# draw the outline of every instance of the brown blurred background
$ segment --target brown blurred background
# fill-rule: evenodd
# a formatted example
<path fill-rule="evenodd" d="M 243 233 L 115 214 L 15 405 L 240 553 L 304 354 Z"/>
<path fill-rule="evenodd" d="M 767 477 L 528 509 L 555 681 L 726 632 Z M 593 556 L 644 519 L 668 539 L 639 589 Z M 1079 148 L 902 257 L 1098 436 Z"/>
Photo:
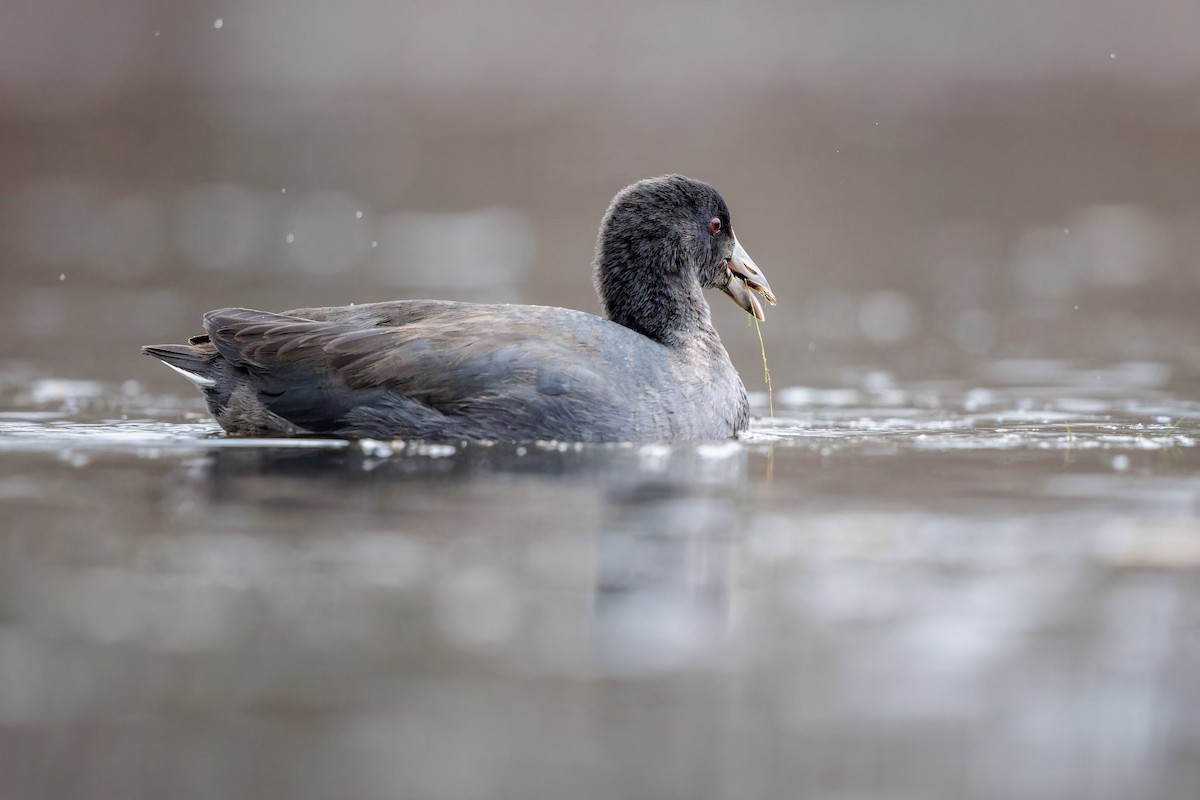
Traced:
<path fill-rule="evenodd" d="M 588 272 L 596 225 L 611 195 L 632 180 L 674 170 L 712 181 L 729 200 L 740 237 L 782 298 L 763 329 L 777 385 L 835 380 L 838 364 L 866 361 L 909 375 L 968 374 L 979 360 L 1045 356 L 1170 361 L 1184 379 L 1200 372 L 1195 309 L 1200 287 L 1200 7 L 1193 0 L 967 3 L 950 0 L 551 3 L 462 0 L 434 3 L 272 1 L 173 3 L 144 0 L 7 0 L 0 15 L 0 357 L 79 377 L 137 378 L 172 387 L 176 379 L 136 353 L 138 343 L 177 340 L 197 330 L 200 312 L 218 306 L 288 307 L 423 296 L 597 307 Z M 752 389 L 759 342 L 735 306 L 713 295 L 717 323 Z"/>
<path fill-rule="evenodd" d="M 0 800 L 663 798 L 981 798 L 1122 800 L 1196 797 L 1200 778 L 1200 604 L 1196 426 L 1200 405 L 1200 1 L 842 0 L 599 3 L 246 0 L 2 0 L 0 33 Z M 675 170 L 716 183 L 731 205 L 738 234 L 781 298 L 762 326 L 781 422 L 740 443 L 615 448 L 410 446 L 403 450 L 304 450 L 211 437 L 195 391 L 136 348 L 196 333 L 203 310 L 236 304 L 269 309 L 422 296 L 596 307 L 589 267 L 596 226 L 612 194 L 635 179 Z M 762 388 L 758 340 L 744 313 L 713 292 L 715 319 L 750 390 Z"/>

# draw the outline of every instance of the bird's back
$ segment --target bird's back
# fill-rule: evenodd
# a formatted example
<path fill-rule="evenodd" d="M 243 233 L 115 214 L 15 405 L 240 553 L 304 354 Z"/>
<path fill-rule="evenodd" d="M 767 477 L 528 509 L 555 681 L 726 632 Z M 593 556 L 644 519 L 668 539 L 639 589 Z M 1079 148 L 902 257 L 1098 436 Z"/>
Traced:
<path fill-rule="evenodd" d="M 149 347 L 145 351 L 181 371 L 202 388 L 214 416 L 226 430 L 235 435 L 315 435 L 388 438 L 604 441 L 728 437 L 746 426 L 745 390 L 718 340 L 685 349 L 672 349 L 601 317 L 561 308 L 416 300 L 268 313 L 242 309 L 225 309 L 205 314 L 205 333 L 186 344 Z"/>

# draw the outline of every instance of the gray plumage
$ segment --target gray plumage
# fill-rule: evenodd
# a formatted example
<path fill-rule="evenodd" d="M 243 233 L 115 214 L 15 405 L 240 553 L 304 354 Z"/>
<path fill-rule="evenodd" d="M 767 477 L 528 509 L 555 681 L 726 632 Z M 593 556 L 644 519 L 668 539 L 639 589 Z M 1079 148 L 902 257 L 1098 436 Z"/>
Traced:
<path fill-rule="evenodd" d="M 562 308 L 417 300 L 294 310 L 278 314 L 242 309 L 223 309 L 204 314 L 204 333 L 183 345 L 148 346 L 142 350 L 179 370 L 200 387 L 215 418 L 229 434 L 250 436 L 311 435 L 382 438 L 605 441 L 727 438 L 746 428 L 748 420 L 746 392 L 712 324 L 702 288 L 722 288 L 751 313 L 762 314 L 747 285 L 773 302 L 769 287 L 734 238 L 725 203 L 713 187 L 677 175 L 634 183 L 616 196 L 602 222 L 594 260 L 595 281 L 607 318 Z"/>

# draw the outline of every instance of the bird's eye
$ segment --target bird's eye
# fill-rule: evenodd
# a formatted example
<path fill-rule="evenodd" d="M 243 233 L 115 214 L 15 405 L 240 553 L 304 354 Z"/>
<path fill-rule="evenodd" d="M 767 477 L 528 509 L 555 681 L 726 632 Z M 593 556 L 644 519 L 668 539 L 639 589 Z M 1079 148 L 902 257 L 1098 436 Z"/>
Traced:
<path fill-rule="evenodd" d="M 710 231 L 715 235 L 720 233 L 722 229 L 722 223 L 720 217 L 713 217 L 709 222 Z"/>

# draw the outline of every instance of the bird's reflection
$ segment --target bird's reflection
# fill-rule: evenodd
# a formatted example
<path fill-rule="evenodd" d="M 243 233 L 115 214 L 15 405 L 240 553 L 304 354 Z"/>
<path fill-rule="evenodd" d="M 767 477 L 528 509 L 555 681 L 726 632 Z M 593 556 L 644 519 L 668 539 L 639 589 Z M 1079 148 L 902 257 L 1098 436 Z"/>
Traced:
<path fill-rule="evenodd" d="M 414 481 L 445 485 L 500 479 L 560 480 L 575 485 L 581 482 L 612 492 L 622 507 L 647 508 L 670 501 L 670 493 L 694 493 L 699 500 L 710 494 L 711 486 L 735 489 L 744 481 L 749 450 L 738 443 L 625 446 L 544 444 L 486 444 L 461 442 L 453 444 L 408 443 L 390 448 L 385 453 L 355 444 L 337 448 L 276 446 L 215 448 L 188 462 L 180 471 L 191 481 L 211 487 L 215 497 L 250 493 L 260 480 L 303 480 L 345 487 L 364 487 L 383 484 L 404 485 Z"/>
<path fill-rule="evenodd" d="M 318 537 L 335 533 L 347 548 L 360 536 L 399 535 L 429 550 L 427 580 L 435 598 L 455 597 L 466 576 L 485 574 L 516 591 L 514 613 L 530 613 L 542 603 L 535 584 L 541 579 L 570 592 L 559 601 L 582 612 L 572 623 L 577 627 L 526 652 L 526 658 L 563 664 L 563 647 L 575 654 L 566 660 L 578 667 L 616 675 L 655 673 L 712 663 L 727 639 L 733 617 L 737 557 L 751 454 L 747 447 L 733 444 L 581 448 L 461 445 L 421 453 L 412 447 L 383 458 L 358 448 L 234 448 L 212 451 L 183 468 L 170 503 L 250 533 L 264 525 Z M 536 563 L 537 578 L 518 565 Z M 561 560 L 558 567 L 546 560 L 546 552 Z"/>
<path fill-rule="evenodd" d="M 711 660 L 730 623 L 735 571 L 734 542 L 738 532 L 737 501 L 709 490 L 700 493 L 695 485 L 653 481 L 626 491 L 611 491 L 597 542 L 595 601 L 595 628 L 598 664 L 604 670 L 619 673 L 643 673 L 678 668 L 693 660 Z"/>

